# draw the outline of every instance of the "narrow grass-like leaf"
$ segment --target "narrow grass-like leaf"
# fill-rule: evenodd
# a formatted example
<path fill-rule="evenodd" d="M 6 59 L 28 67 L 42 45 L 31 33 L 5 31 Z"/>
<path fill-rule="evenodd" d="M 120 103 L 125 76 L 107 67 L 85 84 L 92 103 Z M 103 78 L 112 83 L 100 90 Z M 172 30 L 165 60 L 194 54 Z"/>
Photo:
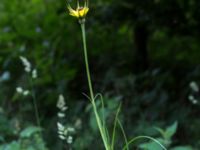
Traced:
<path fill-rule="evenodd" d="M 110 135 L 108 130 L 106 126 L 105 127 L 105 132 L 107 137 L 107 141 L 110 146 Z"/>
<path fill-rule="evenodd" d="M 91 98 L 86 94 L 85 93 L 81 93 L 91 102 L 92 102 Z"/>
<path fill-rule="evenodd" d="M 123 147 L 123 150 L 125 150 L 127 146 L 128 145 L 129 145 L 136 141 L 136 140 L 143 139 L 148 139 L 153 141 L 158 144 L 162 149 L 163 147 L 163 150 L 167 150 L 159 141 L 151 137 L 147 136 L 138 136 L 134 138 L 128 142 L 128 144 Z"/>
<path fill-rule="evenodd" d="M 104 114 L 105 107 L 103 97 L 101 93 L 99 93 L 93 98 L 96 99 L 99 95 L 101 102 L 102 107 L 101 105 L 102 109 L 102 117 L 103 127 L 105 127 L 105 119 L 106 121 L 105 116 L 105 112 Z"/>
<path fill-rule="evenodd" d="M 106 120 L 104 111 L 105 109 L 105 107 L 103 97 L 101 93 L 97 93 L 94 99 L 95 99 L 99 96 L 101 101 L 102 113 L 102 117 L 103 131 L 105 133 L 107 142 L 110 143 L 109 140 L 110 142 L 110 138 L 108 130 L 106 126 L 106 122 L 105 124 Z"/>
<path fill-rule="evenodd" d="M 114 150 L 114 144 L 115 140 L 116 130 L 117 122 L 119 114 L 121 108 L 121 104 L 120 104 L 117 110 L 117 112 L 115 116 L 114 127 L 113 126 L 112 139 L 111 146 L 112 150 Z"/>
<path fill-rule="evenodd" d="M 129 146 L 127 138 L 123 127 L 119 119 L 117 117 L 117 121 L 122 132 L 125 142 L 126 145 L 125 146 L 126 149 L 129 150 Z"/>

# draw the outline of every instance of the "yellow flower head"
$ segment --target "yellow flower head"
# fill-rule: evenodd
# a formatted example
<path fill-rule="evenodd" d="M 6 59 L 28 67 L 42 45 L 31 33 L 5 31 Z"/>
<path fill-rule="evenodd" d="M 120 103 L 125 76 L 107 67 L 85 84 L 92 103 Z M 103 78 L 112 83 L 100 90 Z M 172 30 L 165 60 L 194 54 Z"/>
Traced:
<path fill-rule="evenodd" d="M 79 3 L 79 1 L 77 1 L 77 7 L 78 8 L 74 9 L 68 4 L 68 8 L 69 12 L 70 15 L 80 19 L 81 18 L 85 18 L 85 17 L 89 10 L 88 5 L 88 0 L 84 0 L 85 2 L 84 1 L 84 6 L 80 6 Z"/>

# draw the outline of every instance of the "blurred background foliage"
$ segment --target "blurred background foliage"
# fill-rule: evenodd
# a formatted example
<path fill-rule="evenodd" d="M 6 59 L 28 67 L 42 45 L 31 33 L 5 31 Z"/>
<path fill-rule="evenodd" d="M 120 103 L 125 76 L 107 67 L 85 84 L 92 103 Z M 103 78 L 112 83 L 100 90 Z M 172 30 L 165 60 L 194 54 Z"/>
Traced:
<path fill-rule="evenodd" d="M 96 93 L 103 93 L 106 106 L 105 113 L 110 129 L 115 116 L 114 115 L 119 103 L 122 102 L 122 110 L 120 117 L 129 138 L 139 135 L 147 135 L 164 139 L 166 137 L 153 128 L 156 126 L 165 129 L 177 121 L 179 125 L 169 139 L 168 148 L 175 150 L 188 150 L 200 148 L 200 121 L 198 117 L 200 112 L 198 100 L 199 96 L 199 91 L 194 92 L 189 85 L 193 80 L 197 86 L 200 81 L 200 44 L 199 40 L 200 28 L 200 1 L 196 0 L 142 0 L 98 0 L 90 2 L 90 11 L 87 17 L 87 41 L 89 49 L 89 56 L 93 82 Z M 82 44 L 79 25 L 76 19 L 69 16 L 66 7 L 66 1 L 50 0 L 1 0 L 0 5 L 0 109 L 0 135 L 1 149 L 15 150 L 22 149 L 63 149 L 63 144 L 57 137 L 57 114 L 56 103 L 59 94 L 64 94 L 69 108 L 66 119 L 68 123 L 75 126 L 78 122 L 80 126 L 77 130 L 72 147 L 76 149 L 94 149 L 101 141 L 88 100 L 82 93 L 88 93 L 87 83 L 83 59 Z M 26 56 L 38 71 L 38 78 L 34 84 L 43 132 L 43 138 L 39 137 L 35 119 L 31 96 L 24 97 L 16 94 L 16 87 L 21 86 L 25 88 L 31 87 L 24 71 L 19 56 Z M 133 145 L 141 149 L 156 150 L 160 148 L 151 149 L 152 143 L 143 143 L 147 141 Z M 123 143 L 122 136 L 119 132 L 117 146 L 119 150 Z M 195 97 L 197 104 L 187 99 L 190 94 Z M 19 147 L 19 143 L 24 146 L 24 142 L 26 146 Z"/>

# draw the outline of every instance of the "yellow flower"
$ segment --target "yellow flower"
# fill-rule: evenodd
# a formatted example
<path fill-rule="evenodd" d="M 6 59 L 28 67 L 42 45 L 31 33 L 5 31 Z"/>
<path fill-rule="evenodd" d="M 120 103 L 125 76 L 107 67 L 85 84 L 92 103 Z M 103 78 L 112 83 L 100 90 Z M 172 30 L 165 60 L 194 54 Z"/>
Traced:
<path fill-rule="evenodd" d="M 85 17 L 89 10 L 88 5 L 88 0 L 85 0 L 84 6 L 82 7 L 80 7 L 79 2 L 78 0 L 77 5 L 77 7 L 78 8 L 74 9 L 68 4 L 68 8 L 69 12 L 70 15 L 80 19 L 81 18 L 85 18 Z"/>

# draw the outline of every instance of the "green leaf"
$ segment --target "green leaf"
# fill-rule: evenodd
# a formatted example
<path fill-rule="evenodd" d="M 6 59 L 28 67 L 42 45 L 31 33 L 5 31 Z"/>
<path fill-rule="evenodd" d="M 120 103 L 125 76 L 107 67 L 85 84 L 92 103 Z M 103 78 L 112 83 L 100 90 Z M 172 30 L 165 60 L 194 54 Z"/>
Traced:
<path fill-rule="evenodd" d="M 132 139 L 128 142 L 128 145 L 133 144 L 136 140 L 143 139 L 148 139 L 152 141 L 145 143 L 139 145 L 139 147 L 141 146 L 145 146 L 146 147 L 142 147 L 146 149 L 144 150 L 148 150 L 145 148 L 150 148 L 153 146 L 154 149 L 155 147 L 156 146 L 152 145 L 154 143 L 158 145 L 158 146 L 164 150 L 168 150 L 166 148 L 162 143 L 163 143 L 163 139 L 158 138 L 158 139 L 153 138 L 148 136 L 138 136 Z M 123 147 L 123 150 L 125 150 L 125 147 Z M 148 145 L 143 145 L 143 144 L 147 144 Z M 154 150 L 156 150 L 155 148 Z"/>
<path fill-rule="evenodd" d="M 0 150 L 21 150 L 20 147 L 20 143 L 16 141 L 13 141 L 12 143 L 0 146 Z"/>
<path fill-rule="evenodd" d="M 171 149 L 172 150 L 192 150 L 194 149 L 190 146 L 178 146 Z"/>
<path fill-rule="evenodd" d="M 167 139 L 171 139 L 171 138 L 176 132 L 178 124 L 177 121 L 175 122 L 170 126 L 166 129 L 164 138 Z"/>
<path fill-rule="evenodd" d="M 23 138 L 28 138 L 32 136 L 34 134 L 38 132 L 41 132 L 41 128 L 32 126 L 30 127 L 29 127 L 25 129 L 20 133 L 20 137 Z"/>
<path fill-rule="evenodd" d="M 165 131 L 162 129 L 158 127 L 154 127 L 164 138 L 165 136 Z"/>
<path fill-rule="evenodd" d="M 139 146 L 139 147 L 145 150 L 163 150 L 157 143 L 153 142 L 146 142 L 148 143 L 144 143 L 140 145 Z"/>

